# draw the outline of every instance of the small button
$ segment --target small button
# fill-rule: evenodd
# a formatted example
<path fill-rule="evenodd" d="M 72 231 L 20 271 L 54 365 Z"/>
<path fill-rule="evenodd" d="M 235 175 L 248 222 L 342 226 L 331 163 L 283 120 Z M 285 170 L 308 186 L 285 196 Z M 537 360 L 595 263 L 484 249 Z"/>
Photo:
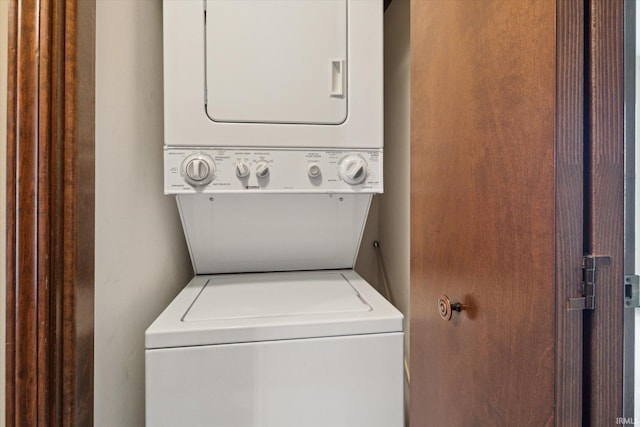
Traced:
<path fill-rule="evenodd" d="M 320 167 L 316 164 L 312 164 L 308 166 L 308 173 L 309 177 L 314 178 L 318 177 L 321 175 L 321 171 Z"/>

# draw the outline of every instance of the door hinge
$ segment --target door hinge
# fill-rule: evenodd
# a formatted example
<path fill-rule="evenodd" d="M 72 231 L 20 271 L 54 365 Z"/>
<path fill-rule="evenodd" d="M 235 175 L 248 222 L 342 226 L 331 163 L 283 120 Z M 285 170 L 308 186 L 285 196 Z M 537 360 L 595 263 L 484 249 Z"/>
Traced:
<path fill-rule="evenodd" d="M 640 307 L 640 276 L 636 275 L 625 275 L 625 287 L 624 302 L 625 308 L 635 308 Z"/>
<path fill-rule="evenodd" d="M 574 298 L 569 298 L 567 302 L 567 310 L 593 310 L 595 307 L 595 292 L 597 268 L 603 266 L 609 266 L 611 263 L 611 257 L 609 256 L 584 255 L 582 259 L 582 270 L 583 274 L 582 287 L 582 297 Z"/>

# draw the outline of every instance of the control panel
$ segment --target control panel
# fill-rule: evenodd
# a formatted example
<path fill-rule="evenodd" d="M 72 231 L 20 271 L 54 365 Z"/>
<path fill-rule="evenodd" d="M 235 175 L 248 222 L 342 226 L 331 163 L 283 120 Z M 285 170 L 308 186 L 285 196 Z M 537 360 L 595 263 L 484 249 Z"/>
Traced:
<path fill-rule="evenodd" d="M 382 150 L 336 150 L 248 149 L 208 147 L 197 148 L 165 147 L 164 157 L 165 167 L 165 194 L 264 192 L 291 193 L 299 192 L 340 193 L 381 193 L 383 189 L 382 172 Z"/>

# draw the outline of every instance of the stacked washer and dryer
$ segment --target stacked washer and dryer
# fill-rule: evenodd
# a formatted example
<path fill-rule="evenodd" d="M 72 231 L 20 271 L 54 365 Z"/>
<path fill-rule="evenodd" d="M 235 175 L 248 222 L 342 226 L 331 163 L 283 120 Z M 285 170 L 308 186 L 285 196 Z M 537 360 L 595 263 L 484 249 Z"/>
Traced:
<path fill-rule="evenodd" d="M 146 331 L 146 420 L 148 426 L 290 427 L 399 427 L 403 425 L 403 316 L 353 270 L 372 196 L 383 191 L 383 67 L 382 0 L 164 0 L 164 17 L 165 193 L 175 195 L 196 275 Z"/>

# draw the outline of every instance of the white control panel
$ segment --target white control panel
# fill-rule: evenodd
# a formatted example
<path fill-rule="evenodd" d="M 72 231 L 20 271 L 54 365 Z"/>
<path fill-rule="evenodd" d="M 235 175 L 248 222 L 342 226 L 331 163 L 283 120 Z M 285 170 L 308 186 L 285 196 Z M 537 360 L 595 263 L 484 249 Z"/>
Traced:
<path fill-rule="evenodd" d="M 383 162 L 381 150 L 315 150 L 214 148 L 209 147 L 191 148 L 165 147 L 164 155 L 165 169 L 165 194 L 227 193 L 256 192 L 293 193 L 297 192 L 342 193 L 383 193 L 382 171 Z"/>

